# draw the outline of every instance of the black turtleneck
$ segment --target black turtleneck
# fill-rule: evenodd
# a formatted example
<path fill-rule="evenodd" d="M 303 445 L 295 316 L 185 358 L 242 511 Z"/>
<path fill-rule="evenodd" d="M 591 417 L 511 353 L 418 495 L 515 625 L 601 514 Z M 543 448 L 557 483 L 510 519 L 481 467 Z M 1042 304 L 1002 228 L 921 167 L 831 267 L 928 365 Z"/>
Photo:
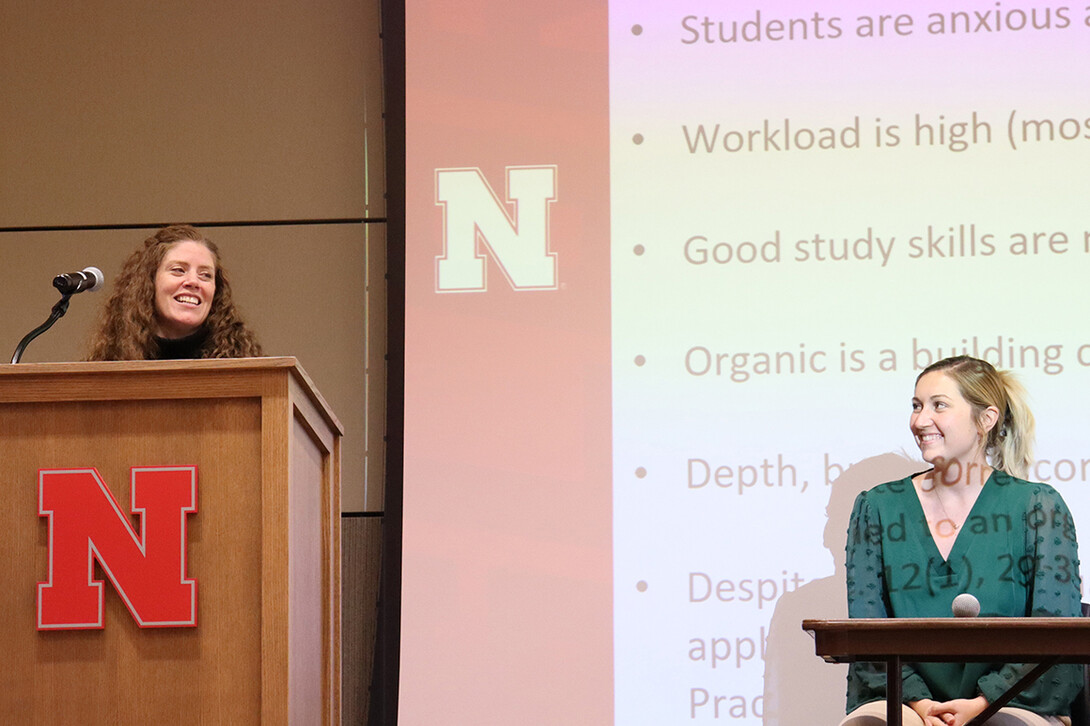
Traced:
<path fill-rule="evenodd" d="M 208 337 L 207 329 L 202 328 L 183 338 L 171 339 L 156 336 L 155 339 L 158 345 L 158 354 L 155 359 L 161 360 L 182 359 L 198 359 L 202 357 L 202 348 Z"/>

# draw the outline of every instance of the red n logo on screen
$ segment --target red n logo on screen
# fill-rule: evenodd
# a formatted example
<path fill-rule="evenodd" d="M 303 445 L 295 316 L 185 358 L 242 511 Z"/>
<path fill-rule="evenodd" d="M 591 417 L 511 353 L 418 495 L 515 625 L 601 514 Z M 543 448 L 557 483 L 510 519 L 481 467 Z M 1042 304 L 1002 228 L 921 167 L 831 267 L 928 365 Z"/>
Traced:
<path fill-rule="evenodd" d="M 443 254 L 436 258 L 436 292 L 470 292 L 487 290 L 486 251 L 514 290 L 548 290 L 557 288 L 557 255 L 550 252 L 549 217 L 551 205 L 557 199 L 557 166 L 538 166 L 506 167 L 506 203 L 500 200 L 478 168 L 436 169 L 436 202 L 443 207 Z"/>
<path fill-rule="evenodd" d="M 39 515 L 49 519 L 48 581 L 38 584 L 38 630 L 104 628 L 104 582 L 94 579 L 94 563 L 98 563 L 140 627 L 196 627 L 196 581 L 187 578 L 187 516 L 197 511 L 197 467 L 132 468 L 131 473 L 131 512 L 139 517 L 139 534 L 95 469 L 39 470 Z"/>

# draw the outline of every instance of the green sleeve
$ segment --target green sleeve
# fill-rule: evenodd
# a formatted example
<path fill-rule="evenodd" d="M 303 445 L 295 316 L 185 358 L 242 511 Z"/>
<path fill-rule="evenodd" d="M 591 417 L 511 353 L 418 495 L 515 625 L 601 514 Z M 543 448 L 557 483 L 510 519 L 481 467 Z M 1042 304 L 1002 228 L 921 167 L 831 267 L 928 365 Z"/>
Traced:
<path fill-rule="evenodd" d="M 1052 617 L 1081 616 L 1081 586 L 1074 520 L 1061 496 L 1049 487 L 1038 485 L 1026 515 L 1025 552 L 1017 568 L 1018 576 L 1025 578 L 1027 600 L 1025 616 Z M 1017 700 L 1031 706 L 1040 713 L 1063 714 L 1068 712 L 1070 703 L 1083 685 L 1083 668 L 1078 665 L 1061 665 L 1053 668 L 1045 674 L 1030 688 L 1022 692 Z M 995 700 L 1020 678 L 1030 667 L 1017 664 L 1007 664 L 1000 669 L 983 675 L 977 682 L 979 692 L 990 701 Z"/>
<path fill-rule="evenodd" d="M 849 618 L 884 618 L 892 616 L 886 589 L 882 540 L 884 532 L 880 515 L 868 499 L 866 491 L 856 497 L 848 529 L 846 548 L 846 577 Z M 847 713 L 865 703 L 886 698 L 886 676 L 882 664 L 864 662 L 849 665 L 847 687 Z M 902 665 L 902 682 L 903 701 L 908 702 L 932 698 L 932 694 L 922 678 L 911 665 Z"/>

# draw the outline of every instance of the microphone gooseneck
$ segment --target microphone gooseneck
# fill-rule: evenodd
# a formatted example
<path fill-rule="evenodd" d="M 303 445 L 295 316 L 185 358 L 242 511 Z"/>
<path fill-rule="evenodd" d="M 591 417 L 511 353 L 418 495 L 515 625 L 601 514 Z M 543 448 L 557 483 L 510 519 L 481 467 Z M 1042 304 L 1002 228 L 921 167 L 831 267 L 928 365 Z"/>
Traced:
<path fill-rule="evenodd" d="M 61 293 L 62 297 L 53 307 L 49 318 L 41 325 L 29 332 L 18 344 L 11 358 L 11 363 L 16 364 L 20 362 L 22 355 L 29 343 L 48 329 L 67 312 L 71 295 L 86 291 L 96 291 L 103 286 L 105 278 L 101 270 L 92 266 L 75 273 L 64 273 L 53 278 L 53 285 Z"/>

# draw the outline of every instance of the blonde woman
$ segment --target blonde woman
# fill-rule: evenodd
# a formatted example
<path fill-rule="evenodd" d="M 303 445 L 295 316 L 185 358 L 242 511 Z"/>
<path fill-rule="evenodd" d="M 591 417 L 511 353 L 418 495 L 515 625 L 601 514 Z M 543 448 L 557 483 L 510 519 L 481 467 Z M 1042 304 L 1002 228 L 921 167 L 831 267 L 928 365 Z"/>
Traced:
<path fill-rule="evenodd" d="M 860 494 L 855 503 L 847 539 L 847 586 L 850 617 L 950 617 L 952 598 L 965 591 L 980 601 L 982 616 L 1076 616 L 1081 614 L 1079 567 L 1074 522 L 1061 496 L 1048 485 L 1025 481 L 1032 458 L 1034 419 L 1026 404 L 1024 391 L 1010 373 L 997 371 L 985 361 L 959 355 L 930 365 L 916 380 L 909 425 L 923 457 L 933 468 L 902 480 L 886 483 Z M 954 663 L 911 663 L 902 668 L 904 724 L 916 726 L 960 726 L 970 721 L 1019 679 L 1024 670 L 1016 664 Z M 987 722 L 990 726 L 1010 725 L 1055 726 L 1068 723 L 1069 704 L 1082 686 L 1083 669 L 1075 664 L 1054 667 Z M 847 710 L 842 726 L 885 724 L 885 673 L 873 664 L 858 663 L 849 668 Z"/>

